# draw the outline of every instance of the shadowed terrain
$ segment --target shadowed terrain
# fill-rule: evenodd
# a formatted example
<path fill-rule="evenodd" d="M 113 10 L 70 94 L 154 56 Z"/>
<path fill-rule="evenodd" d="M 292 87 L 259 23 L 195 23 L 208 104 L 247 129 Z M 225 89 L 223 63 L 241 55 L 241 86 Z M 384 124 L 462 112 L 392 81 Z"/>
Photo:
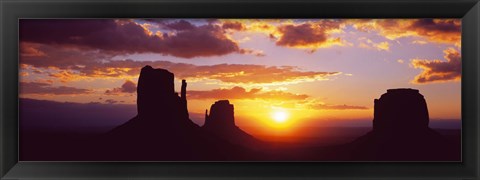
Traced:
<path fill-rule="evenodd" d="M 41 131 L 32 129 L 21 125 L 20 134 L 20 160 L 33 161 L 37 160 L 94 161 L 191 161 L 199 160 L 214 161 L 255 161 L 259 160 L 290 161 L 325 161 L 456 161 L 460 160 L 460 130 L 445 131 L 441 133 L 429 128 L 429 121 L 428 108 L 425 100 L 418 90 L 410 89 L 391 89 L 374 101 L 374 110 L 373 129 L 366 134 L 362 135 L 367 130 L 359 130 L 357 138 L 353 136 L 353 141 L 342 145 L 326 146 L 313 142 L 301 144 L 297 143 L 273 142 L 262 141 L 244 131 L 235 124 L 234 105 L 227 100 L 216 101 L 205 114 L 205 124 L 201 126 L 197 125 L 190 119 L 187 107 L 187 82 L 183 79 L 180 95 L 174 91 L 174 74 L 164 69 L 155 69 L 146 65 L 141 71 L 137 88 L 137 114 L 129 120 L 105 133 L 91 133 L 87 135 L 73 132 L 52 133 L 47 130 Z M 21 118 L 36 119 L 28 114 L 21 114 Z"/>

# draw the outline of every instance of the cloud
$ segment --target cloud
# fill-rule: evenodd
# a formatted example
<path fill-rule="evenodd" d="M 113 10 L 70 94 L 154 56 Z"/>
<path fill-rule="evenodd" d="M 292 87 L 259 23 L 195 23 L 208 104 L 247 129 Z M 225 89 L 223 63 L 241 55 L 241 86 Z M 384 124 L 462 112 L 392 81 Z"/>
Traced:
<path fill-rule="evenodd" d="M 19 27 L 19 34 L 21 43 L 44 44 L 73 48 L 78 48 L 90 50 L 99 50 L 108 53 L 118 54 L 148 53 L 158 53 L 177 57 L 186 58 L 220 56 L 232 53 L 242 53 L 242 48 L 238 47 L 238 43 L 227 37 L 224 29 L 220 25 L 209 24 L 196 26 L 187 21 L 182 20 L 162 25 L 173 31 L 165 32 L 152 32 L 143 24 L 139 24 L 131 20 L 98 19 L 94 20 L 84 19 L 75 20 L 67 19 L 21 19 Z M 24 55 L 32 54 L 33 49 L 20 47 Z"/>
<path fill-rule="evenodd" d="M 277 45 L 294 47 L 296 46 L 300 46 L 317 45 L 323 43 L 325 43 L 327 39 L 326 34 L 321 31 L 315 31 L 317 30 L 313 28 L 311 24 L 303 24 L 301 25 L 288 25 L 282 26 L 278 29 L 282 34 L 282 35 L 276 43 Z"/>
<path fill-rule="evenodd" d="M 20 72 L 19 75 L 25 77 L 25 76 L 29 76 L 30 74 L 27 72 Z"/>
<path fill-rule="evenodd" d="M 390 51 L 390 44 L 386 41 L 380 42 L 378 43 L 374 42 L 370 39 L 363 37 L 357 39 L 361 42 L 358 45 L 358 47 L 368 49 L 372 49 L 380 51 Z"/>
<path fill-rule="evenodd" d="M 319 104 L 312 104 L 314 105 L 310 105 L 310 108 L 318 110 L 367 110 L 370 108 L 363 106 L 344 105 L 337 105 Z"/>
<path fill-rule="evenodd" d="M 424 45 L 428 43 L 428 42 L 420 40 L 415 40 L 411 42 L 411 44 L 415 44 Z"/>
<path fill-rule="evenodd" d="M 389 43 L 385 41 L 383 42 L 381 42 L 374 45 L 374 47 L 378 50 L 388 51 L 390 50 L 389 46 L 390 47 Z"/>
<path fill-rule="evenodd" d="M 38 44 L 20 43 L 20 56 L 25 57 L 42 57 L 46 56 L 46 53 L 38 49 Z"/>
<path fill-rule="evenodd" d="M 239 47 L 238 42 L 229 37 L 229 31 L 243 31 L 263 33 L 272 38 L 278 46 L 315 50 L 321 48 L 349 44 L 342 39 L 331 35 L 337 33 L 341 33 L 346 25 L 352 25 L 360 31 L 377 31 L 381 35 L 392 40 L 403 37 L 412 36 L 419 36 L 431 41 L 445 43 L 452 43 L 460 47 L 461 27 L 461 19 L 384 19 L 330 20 L 326 19 L 302 21 L 278 20 L 195 20 L 203 23 L 192 23 L 192 20 L 151 19 L 142 24 L 137 20 L 93 19 L 79 19 L 75 20 L 67 19 L 21 19 L 19 26 L 19 38 L 22 43 L 33 43 L 101 51 L 114 54 L 155 53 L 183 58 L 221 56 L 233 53 L 258 55 L 258 53 L 248 53 L 249 51 Z M 21 47 L 21 52 L 24 56 L 40 56 L 45 54 L 31 46 L 29 47 Z M 377 47 L 384 50 L 388 49 L 388 44 L 381 42 Z M 155 23 L 160 29 L 154 28 L 148 23 Z"/>
<path fill-rule="evenodd" d="M 381 35 L 388 39 L 393 40 L 404 37 L 415 36 L 424 38 L 432 42 L 453 44 L 460 47 L 461 37 L 461 19 L 383 19 L 363 20 L 357 19 L 355 20 L 348 20 L 347 24 L 351 24 L 358 30 L 368 32 L 373 31 L 377 31 Z"/>
<path fill-rule="evenodd" d="M 335 45 L 342 45 L 342 42 L 340 38 L 334 38 L 330 37 L 328 31 L 340 28 L 340 23 L 331 22 L 325 21 L 319 21 L 322 23 L 306 23 L 295 25 L 296 24 L 291 24 L 279 26 L 277 31 L 280 34 L 277 41 L 276 40 L 276 45 L 289 47 L 300 48 L 317 49 L 323 47 L 329 47 Z"/>
<path fill-rule="evenodd" d="M 127 80 L 119 87 L 115 88 L 114 88 L 110 90 L 106 90 L 105 93 L 107 95 L 115 95 L 123 93 L 135 93 L 137 88 L 135 83 L 133 81 Z"/>
<path fill-rule="evenodd" d="M 255 56 L 260 57 L 266 56 L 264 52 L 260 50 L 245 49 L 241 49 L 240 52 L 242 54 L 251 54 Z"/>
<path fill-rule="evenodd" d="M 419 35 L 424 36 L 432 40 L 439 42 L 452 42 L 456 43 L 460 41 L 461 31 L 461 19 L 420 19 L 411 24 L 410 29 L 414 29 Z"/>
<path fill-rule="evenodd" d="M 88 94 L 93 92 L 94 91 L 88 89 L 84 89 L 72 87 L 64 86 L 50 86 L 52 85 L 48 83 L 36 82 L 20 82 L 20 86 L 19 84 L 21 94 L 31 94 L 52 95 L 69 95 Z"/>
<path fill-rule="evenodd" d="M 73 70 L 80 69 L 85 69 L 84 66 L 94 63 L 97 63 L 111 59 L 114 56 L 109 54 L 100 53 L 96 51 L 88 50 L 84 50 L 73 48 L 65 48 L 48 45 L 34 43 L 20 42 L 20 51 L 21 53 L 23 48 L 33 48 L 44 53 L 44 55 L 40 56 L 24 56 L 24 54 L 20 54 L 20 63 L 23 65 L 30 65 L 34 68 L 45 68 L 52 68 L 60 70 L 73 69 Z"/>
<path fill-rule="evenodd" d="M 327 80 L 327 78 L 341 73 L 337 72 L 306 71 L 302 71 L 294 66 L 270 66 L 246 64 L 227 64 L 207 65 L 201 66 L 189 64 L 167 62 L 165 61 L 152 62 L 152 66 L 158 68 L 163 68 L 168 69 L 174 73 L 177 78 L 186 79 L 199 79 L 197 80 L 207 79 L 218 80 L 225 83 L 238 84 L 259 84 L 282 83 L 289 84 L 310 81 L 314 81 Z"/>
<path fill-rule="evenodd" d="M 343 20 L 322 19 L 305 21 L 300 21 L 277 19 L 247 20 L 223 19 L 218 21 L 225 29 L 230 29 L 238 31 L 242 31 L 252 33 L 261 33 L 266 35 L 275 42 L 276 45 L 286 47 L 304 49 L 308 49 L 312 51 L 321 48 L 325 48 L 337 45 L 342 46 L 346 44 L 346 42 L 340 38 L 331 36 L 335 33 L 341 32 L 343 28 Z"/>
<path fill-rule="evenodd" d="M 156 51 L 160 49 L 159 43 L 162 37 L 155 35 L 149 35 L 147 31 L 141 26 L 133 22 L 124 20 L 102 19 L 79 19 L 75 20 L 69 19 L 22 19 L 19 23 L 19 38 L 21 42 L 27 42 L 56 45 L 61 45 L 80 48 L 96 49 L 100 50 L 127 53 L 140 53 Z"/>
<path fill-rule="evenodd" d="M 241 49 L 236 42 L 229 38 L 225 35 L 225 31 L 219 26 L 215 25 L 203 25 L 192 29 L 178 32 L 174 35 L 164 35 L 163 39 L 161 43 L 160 47 L 163 51 L 160 53 L 176 56 L 176 57 L 191 58 L 201 56 L 205 57 L 212 56 L 219 56 L 228 54 L 233 53 L 240 53 Z"/>
<path fill-rule="evenodd" d="M 175 74 L 177 78 L 200 80 L 208 79 L 220 81 L 226 83 L 248 84 L 261 83 L 265 84 L 272 83 L 296 83 L 310 81 L 328 80 L 329 77 L 340 74 L 339 72 L 303 71 L 297 67 L 293 66 L 270 66 L 247 64 L 228 64 L 206 65 L 196 65 L 184 63 L 177 63 L 166 61 L 145 61 L 123 60 L 111 60 L 111 57 L 104 54 L 95 53 L 95 51 L 86 51 L 58 48 L 47 45 L 40 45 L 36 48 L 46 52 L 47 56 L 34 56 L 20 57 L 20 64 L 26 67 L 30 67 L 37 70 L 43 71 L 53 78 L 59 79 L 64 82 L 78 80 L 88 78 L 117 78 L 130 79 L 138 76 L 140 72 L 140 68 L 146 65 L 150 65 L 156 68 L 163 68 L 171 71 Z"/>
<path fill-rule="evenodd" d="M 322 19 L 316 20 L 305 20 L 301 21 L 289 20 L 220 20 L 221 23 L 232 23 L 241 24 L 245 27 L 244 31 L 263 33 L 275 41 L 277 45 L 286 47 L 314 49 L 329 47 L 336 45 L 344 45 L 349 43 L 332 36 L 335 33 L 342 33 L 346 26 L 352 26 L 357 30 L 364 32 L 376 32 L 380 35 L 388 39 L 393 40 L 404 37 L 421 37 L 417 42 L 426 41 L 453 44 L 459 47 L 461 40 L 461 19 L 346 19 L 342 20 Z M 383 42 L 379 48 L 388 49 L 387 44 Z"/>
<path fill-rule="evenodd" d="M 249 91 L 239 86 L 236 86 L 230 89 L 215 89 L 207 91 L 199 91 L 191 90 L 187 92 L 188 99 L 253 99 L 276 100 L 304 100 L 310 96 L 303 94 L 295 94 L 283 91 L 277 91 L 279 90 L 271 91 L 264 91 L 260 88 L 254 88 Z"/>
<path fill-rule="evenodd" d="M 108 104 L 117 104 L 119 101 L 112 99 L 106 99 L 104 102 Z"/>
<path fill-rule="evenodd" d="M 246 30 L 246 28 L 244 24 L 239 22 L 235 22 L 227 21 L 223 23 L 222 26 L 223 29 L 230 29 L 240 31 Z"/>
<path fill-rule="evenodd" d="M 181 20 L 170 23 L 163 23 L 164 27 L 166 27 L 170 29 L 177 30 L 191 30 L 197 27 L 194 26 L 194 25 L 189 22 L 185 20 Z"/>
<path fill-rule="evenodd" d="M 424 70 L 420 74 L 416 76 L 412 82 L 421 84 L 428 83 L 437 82 L 456 81 L 461 79 L 461 54 L 456 50 L 452 48 L 444 50 L 445 57 L 444 55 L 445 60 L 433 60 L 415 59 L 411 60 L 411 64 L 414 68 L 418 68 Z"/>

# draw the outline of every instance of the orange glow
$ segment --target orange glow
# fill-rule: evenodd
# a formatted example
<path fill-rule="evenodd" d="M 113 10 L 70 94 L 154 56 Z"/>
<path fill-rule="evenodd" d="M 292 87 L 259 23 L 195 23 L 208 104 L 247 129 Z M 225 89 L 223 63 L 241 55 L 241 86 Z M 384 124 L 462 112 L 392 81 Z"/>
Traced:
<path fill-rule="evenodd" d="M 142 67 L 147 65 L 168 70 L 174 74 L 175 91 L 180 92 L 181 80 L 185 79 L 188 83 L 187 91 L 188 111 L 196 124 L 203 125 L 205 111 L 217 100 L 229 100 L 234 106 L 235 125 L 251 134 L 271 137 L 292 138 L 306 133 L 305 127 L 370 126 L 374 109 L 374 99 L 379 98 L 388 88 L 418 88 L 428 102 L 430 119 L 460 119 L 461 115 L 461 30 L 461 19 L 257 19 L 182 20 L 190 26 L 176 29 L 165 25 L 181 21 L 167 19 L 161 22 L 141 20 L 116 20 L 118 35 L 106 36 L 109 41 L 99 42 L 105 38 L 93 38 L 89 41 L 90 36 L 64 37 L 63 41 L 54 43 L 37 38 L 27 39 L 20 42 L 20 82 L 37 83 L 36 89 L 25 90 L 25 86 L 20 88 L 21 98 L 90 104 L 120 104 L 135 107 L 137 98 L 136 85 Z M 71 93 L 46 91 L 61 88 L 73 91 Z M 130 37 L 122 34 L 137 29 Z M 128 90 L 122 89 L 128 79 Z M 316 134 L 328 134 L 323 130 Z M 32 30 L 32 36 L 39 33 Z"/>
<path fill-rule="evenodd" d="M 287 112 L 282 110 L 280 110 L 273 112 L 272 115 L 273 120 L 278 123 L 283 123 L 287 121 L 289 117 Z"/>

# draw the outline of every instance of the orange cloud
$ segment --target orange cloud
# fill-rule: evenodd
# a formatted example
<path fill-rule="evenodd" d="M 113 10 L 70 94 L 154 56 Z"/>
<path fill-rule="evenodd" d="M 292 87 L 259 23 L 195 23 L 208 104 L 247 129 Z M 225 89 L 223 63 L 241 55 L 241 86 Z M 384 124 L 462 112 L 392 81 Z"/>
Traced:
<path fill-rule="evenodd" d="M 167 69 L 175 73 L 176 77 L 185 79 L 196 80 L 203 80 L 208 79 L 220 81 L 224 83 L 239 84 L 260 84 L 283 83 L 287 84 L 303 82 L 326 80 L 331 76 L 341 74 L 338 72 L 304 71 L 294 66 L 270 66 L 246 64 L 228 64 L 206 65 L 202 66 L 183 63 L 175 63 L 167 61 L 144 61 L 122 60 L 111 60 L 111 55 L 100 54 L 93 51 L 83 51 L 72 49 L 56 48 L 52 46 L 42 45 L 39 48 L 46 52 L 48 56 L 36 57 L 20 57 L 20 63 L 22 66 L 34 68 L 41 71 L 45 71 L 49 76 L 57 78 L 64 82 L 89 78 L 117 78 L 130 79 L 138 76 L 141 66 L 150 65 L 156 68 L 162 68 Z M 252 54 L 257 52 L 248 52 Z"/>
<path fill-rule="evenodd" d="M 270 66 L 247 64 L 222 64 L 201 66 L 183 63 L 175 63 L 167 61 L 144 61 L 123 60 L 109 61 L 104 63 L 96 62 L 90 63 L 82 68 L 58 67 L 59 69 L 63 69 L 49 75 L 59 79 L 63 82 L 78 80 L 88 78 L 133 78 L 138 76 L 141 66 L 150 65 L 156 68 L 163 68 L 175 73 L 176 78 L 195 80 L 217 80 L 225 83 L 236 84 L 292 84 L 306 82 L 327 80 L 332 76 L 340 74 L 340 72 L 304 71 L 299 70 L 296 66 Z"/>
<path fill-rule="evenodd" d="M 203 66 L 187 65 L 186 69 L 180 68 L 178 69 L 174 67 L 170 69 L 175 73 L 176 77 L 183 78 L 215 79 L 226 83 L 241 84 L 258 84 L 281 83 L 296 83 L 308 81 L 312 81 L 327 80 L 329 76 L 340 74 L 339 72 L 327 72 L 305 71 L 300 71 L 296 66 L 269 66 L 245 64 L 217 64 L 219 65 Z"/>
<path fill-rule="evenodd" d="M 444 55 L 445 60 L 433 60 L 415 59 L 411 60 L 411 64 L 414 68 L 418 68 L 423 70 L 420 74 L 416 76 L 412 82 L 421 84 L 434 82 L 457 81 L 461 79 L 461 54 L 456 50 L 452 48 L 444 50 L 445 57 Z"/>
<path fill-rule="evenodd" d="M 191 90 L 187 92 L 188 98 L 191 99 L 252 99 L 275 100 L 304 100 L 310 96 L 303 94 L 295 94 L 287 92 L 275 90 L 276 91 L 264 91 L 260 88 L 254 88 L 249 91 L 239 86 L 236 86 L 230 89 L 215 89 L 208 91 L 199 91 Z"/>
<path fill-rule="evenodd" d="M 362 37 L 358 39 L 360 42 L 358 46 L 358 47 L 368 49 L 374 49 L 380 51 L 389 51 L 390 49 L 390 44 L 386 41 L 377 43 L 372 41 L 373 40 L 363 37 Z"/>
<path fill-rule="evenodd" d="M 60 70 L 57 68 L 47 68 L 51 71 L 54 71 L 52 72 L 48 72 L 47 75 L 56 79 L 60 80 L 60 82 L 65 83 L 71 81 L 76 81 L 81 80 L 89 78 L 87 77 L 82 75 L 74 72 L 70 70 Z"/>
<path fill-rule="evenodd" d="M 37 44 L 29 43 L 20 43 L 20 56 L 27 57 L 39 57 L 46 56 L 45 52 L 42 51 L 38 49 L 38 45 Z"/>

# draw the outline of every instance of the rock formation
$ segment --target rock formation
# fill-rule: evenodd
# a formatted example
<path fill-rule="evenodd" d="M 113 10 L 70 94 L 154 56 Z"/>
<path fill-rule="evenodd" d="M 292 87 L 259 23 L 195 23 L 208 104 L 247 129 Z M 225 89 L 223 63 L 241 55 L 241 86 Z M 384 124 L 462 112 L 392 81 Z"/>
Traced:
<path fill-rule="evenodd" d="M 234 154 L 248 154 L 249 150 L 231 143 L 226 140 L 211 133 L 205 133 L 201 127 L 190 121 L 187 106 L 187 84 L 185 80 L 182 80 L 180 97 L 174 90 L 174 74 L 164 69 L 155 69 L 150 66 L 145 66 L 141 70 L 137 88 L 137 116 L 110 131 L 104 140 L 99 145 L 103 151 L 103 160 L 113 159 L 118 160 L 222 160 L 237 159 L 241 157 Z M 226 113 L 231 114 L 230 119 L 233 126 L 233 106 L 226 101 L 220 103 L 212 109 L 216 113 L 211 116 L 223 120 L 225 113 L 225 104 L 232 108 Z M 215 119 L 212 127 L 216 127 Z M 123 151 L 116 151 L 121 148 Z"/>
<path fill-rule="evenodd" d="M 390 89 L 378 99 L 374 99 L 374 108 L 373 131 L 383 131 L 386 133 L 400 133 L 403 131 L 424 131 L 428 129 L 429 117 L 426 101 L 419 91 L 414 89 Z"/>
<path fill-rule="evenodd" d="M 447 159 L 458 160 L 459 153 L 453 152 L 449 144 L 443 136 L 428 127 L 429 121 L 429 117 L 427 105 L 425 100 L 418 90 L 412 89 L 390 89 L 378 99 L 374 99 L 374 109 L 373 130 L 351 143 L 353 151 L 353 159 L 360 160 L 424 160 Z"/>
<path fill-rule="evenodd" d="M 213 128 L 211 129 L 220 128 L 233 128 L 237 126 L 235 126 L 234 117 L 234 105 L 230 104 L 228 100 L 219 100 L 221 101 L 217 101 L 211 106 L 210 111 L 210 115 L 206 114 L 205 117 L 205 123 L 204 127 L 207 128 Z"/>
<path fill-rule="evenodd" d="M 245 132 L 235 125 L 234 114 L 234 105 L 227 100 L 219 100 L 212 105 L 210 109 L 210 114 L 208 114 L 208 110 L 206 110 L 205 119 L 205 123 L 202 127 L 206 132 L 212 134 L 216 136 L 224 139 L 233 144 L 241 145 L 246 147 L 255 148 L 259 148 L 261 142 L 252 136 Z"/>
<path fill-rule="evenodd" d="M 137 90 L 137 109 L 138 115 L 134 119 L 115 129 L 114 131 L 129 131 L 121 129 L 137 129 L 143 132 L 136 132 L 139 133 L 143 133 L 147 130 L 153 128 L 157 130 L 169 131 L 181 129 L 187 127 L 191 127 L 198 126 L 189 119 L 186 98 L 186 80 L 182 81 L 181 97 L 174 90 L 174 74 L 164 69 L 154 69 L 150 66 L 146 66 L 141 69 L 140 77 L 138 81 Z"/>

